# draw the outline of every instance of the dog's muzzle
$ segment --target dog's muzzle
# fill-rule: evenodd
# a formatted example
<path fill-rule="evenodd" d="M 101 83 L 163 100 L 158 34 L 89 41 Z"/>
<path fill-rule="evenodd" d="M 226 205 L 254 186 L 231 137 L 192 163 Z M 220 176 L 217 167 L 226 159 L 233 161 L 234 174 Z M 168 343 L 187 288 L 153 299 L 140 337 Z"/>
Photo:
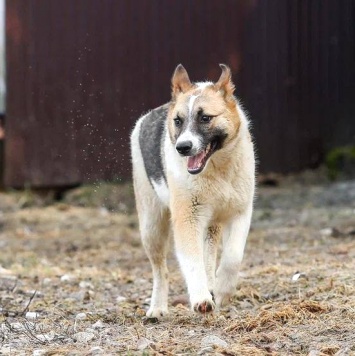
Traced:
<path fill-rule="evenodd" d="M 188 156 L 192 153 L 191 152 L 193 145 L 191 141 L 184 141 L 176 144 L 176 149 L 180 155 Z"/>

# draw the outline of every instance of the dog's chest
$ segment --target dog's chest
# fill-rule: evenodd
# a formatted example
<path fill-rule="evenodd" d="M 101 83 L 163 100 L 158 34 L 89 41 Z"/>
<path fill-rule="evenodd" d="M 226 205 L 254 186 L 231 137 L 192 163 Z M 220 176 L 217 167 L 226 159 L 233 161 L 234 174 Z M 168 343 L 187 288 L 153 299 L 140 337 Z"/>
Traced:
<path fill-rule="evenodd" d="M 213 220 L 221 221 L 228 220 L 234 216 L 239 212 L 244 209 L 247 199 L 247 194 L 241 188 L 237 183 L 233 184 L 229 182 L 218 181 L 220 182 L 216 182 L 210 183 L 206 185 L 206 189 L 202 190 L 200 194 L 200 200 L 203 205 L 205 205 L 212 215 Z"/>
<path fill-rule="evenodd" d="M 191 202 L 195 208 L 190 210 L 195 212 L 200 216 L 205 216 L 214 221 L 223 223 L 229 220 L 245 209 L 250 201 L 251 191 L 241 184 L 238 180 L 231 181 L 227 181 L 220 177 L 217 179 L 193 179 L 185 181 L 184 184 L 180 184 L 174 185 L 175 188 L 171 194 L 179 196 L 178 202 Z M 185 204 L 180 204 L 185 206 Z"/>

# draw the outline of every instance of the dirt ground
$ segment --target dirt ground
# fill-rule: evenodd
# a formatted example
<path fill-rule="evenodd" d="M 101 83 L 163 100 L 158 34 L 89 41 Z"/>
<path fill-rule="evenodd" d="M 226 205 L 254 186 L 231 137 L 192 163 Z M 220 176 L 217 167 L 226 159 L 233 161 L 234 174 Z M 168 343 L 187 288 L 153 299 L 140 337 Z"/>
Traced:
<path fill-rule="evenodd" d="M 260 187 L 252 226 L 241 271 L 237 294 L 230 306 L 215 315 L 199 316 L 191 313 L 186 302 L 186 291 L 173 252 L 170 257 L 170 315 L 162 321 L 150 320 L 144 317 L 149 301 L 152 284 L 150 265 L 141 246 L 130 185 L 97 184 L 91 187 L 81 187 L 67 193 L 60 202 L 53 201 L 50 194 L 38 195 L 28 191 L 2 193 L 0 197 L 0 355 L 178 355 L 355 355 L 355 180 L 331 183 L 320 177 L 306 174 L 295 178 L 282 179 L 278 186 Z"/>

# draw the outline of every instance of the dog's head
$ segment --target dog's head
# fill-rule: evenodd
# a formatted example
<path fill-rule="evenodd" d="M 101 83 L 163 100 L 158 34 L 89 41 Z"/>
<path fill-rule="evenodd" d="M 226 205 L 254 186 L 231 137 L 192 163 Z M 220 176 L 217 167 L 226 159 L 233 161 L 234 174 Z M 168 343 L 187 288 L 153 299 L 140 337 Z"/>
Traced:
<path fill-rule="evenodd" d="M 181 64 L 176 67 L 172 80 L 172 98 L 168 116 L 168 127 L 171 140 L 179 154 L 187 157 L 187 168 L 189 173 L 196 174 L 202 172 L 211 157 L 216 151 L 221 150 L 231 141 L 236 138 L 240 124 L 240 120 L 237 109 L 235 96 L 233 96 L 234 88 L 231 78 L 231 70 L 225 65 L 221 64 L 222 73 L 219 79 L 216 83 L 209 82 L 201 83 L 191 83 L 187 72 Z"/>

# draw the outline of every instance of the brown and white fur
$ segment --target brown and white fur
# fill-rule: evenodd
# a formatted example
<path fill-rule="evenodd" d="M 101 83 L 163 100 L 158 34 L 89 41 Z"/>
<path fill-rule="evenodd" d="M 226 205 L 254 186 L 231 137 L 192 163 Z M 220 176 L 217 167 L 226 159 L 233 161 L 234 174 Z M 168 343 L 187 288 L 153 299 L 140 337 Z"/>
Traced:
<path fill-rule="evenodd" d="M 147 317 L 160 317 L 168 313 L 168 274 L 166 260 L 169 243 L 169 236 L 173 236 L 177 257 L 186 282 L 192 309 L 197 312 L 207 313 L 224 304 L 235 294 L 239 267 L 242 261 L 245 245 L 249 230 L 252 213 L 255 181 L 255 165 L 253 145 L 248 129 L 248 121 L 237 99 L 233 96 L 234 86 L 232 82 L 230 68 L 221 64 L 222 73 L 218 82 L 191 83 L 184 66 L 178 65 L 172 79 L 172 98 L 169 103 L 148 113 L 138 120 L 131 136 L 134 188 L 141 235 L 144 247 L 151 263 L 153 272 L 153 290 L 150 307 L 147 313 Z M 216 271 L 217 251 L 221 239 L 223 248 L 219 265 Z"/>

